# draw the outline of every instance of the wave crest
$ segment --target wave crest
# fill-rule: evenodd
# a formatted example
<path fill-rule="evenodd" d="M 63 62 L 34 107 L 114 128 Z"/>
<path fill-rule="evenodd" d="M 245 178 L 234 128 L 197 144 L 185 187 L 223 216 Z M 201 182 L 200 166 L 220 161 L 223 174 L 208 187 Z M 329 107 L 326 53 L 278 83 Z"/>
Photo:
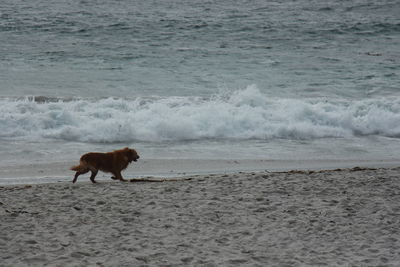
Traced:
<path fill-rule="evenodd" d="M 347 137 L 361 135 L 379 135 L 391 137 L 400 137 L 400 99 L 375 99 L 355 101 L 328 101 L 321 99 L 300 100 L 296 99 L 269 98 L 254 86 L 250 86 L 243 90 L 219 94 L 207 99 L 198 97 L 138 98 L 129 100 L 112 98 L 96 100 L 77 99 L 69 101 L 38 102 L 31 99 L 18 100 L 0 99 L 0 139 L 59 139 L 84 142 L 103 142 L 107 143 L 141 141 L 173 141 L 211 139 L 272 139 L 276 138 L 295 139 L 309 139 L 329 137 Z"/>

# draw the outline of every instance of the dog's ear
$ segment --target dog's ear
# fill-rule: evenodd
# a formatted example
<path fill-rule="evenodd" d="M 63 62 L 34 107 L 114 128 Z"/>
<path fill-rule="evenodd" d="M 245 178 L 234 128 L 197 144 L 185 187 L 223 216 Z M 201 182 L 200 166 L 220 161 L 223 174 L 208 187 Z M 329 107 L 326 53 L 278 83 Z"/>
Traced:
<path fill-rule="evenodd" d="M 131 149 L 130 149 L 127 147 L 123 149 L 124 155 L 125 155 L 124 157 L 130 160 L 131 160 L 132 156 L 132 152 Z"/>

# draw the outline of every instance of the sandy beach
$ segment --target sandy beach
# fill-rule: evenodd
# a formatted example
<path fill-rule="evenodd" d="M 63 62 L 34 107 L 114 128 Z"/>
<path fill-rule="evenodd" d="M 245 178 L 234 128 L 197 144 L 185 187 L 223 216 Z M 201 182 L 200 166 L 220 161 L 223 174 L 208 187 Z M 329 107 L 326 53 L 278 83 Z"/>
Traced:
<path fill-rule="evenodd" d="M 101 181 L 97 184 L 90 184 L 86 178 L 75 184 L 67 182 L 25 185 L 6 185 L 0 187 L 0 266 L 245 266 L 384 266 L 397 265 L 400 261 L 400 193 L 400 168 L 354 168 L 326 171 L 246 172 L 230 174 L 221 174 L 186 176 L 163 182 L 129 182 Z"/>

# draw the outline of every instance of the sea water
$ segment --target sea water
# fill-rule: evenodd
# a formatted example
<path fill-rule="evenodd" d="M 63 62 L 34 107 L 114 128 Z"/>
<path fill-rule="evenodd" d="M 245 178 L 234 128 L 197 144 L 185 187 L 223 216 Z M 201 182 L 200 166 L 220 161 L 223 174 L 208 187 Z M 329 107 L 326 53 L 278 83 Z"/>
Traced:
<path fill-rule="evenodd" d="M 89 151 L 108 151 L 128 146 L 137 148 L 143 158 L 189 159 L 346 160 L 400 161 L 400 3 L 395 0 L 371 1 L 366 0 L 334 1 L 285 0 L 277 1 L 203 1 L 193 0 L 139 1 L 131 0 L 109 1 L 104 0 L 42 1 L 3 0 L 0 5 L 0 163 L 2 167 L 22 162 L 57 162 L 77 160 L 80 154 Z"/>

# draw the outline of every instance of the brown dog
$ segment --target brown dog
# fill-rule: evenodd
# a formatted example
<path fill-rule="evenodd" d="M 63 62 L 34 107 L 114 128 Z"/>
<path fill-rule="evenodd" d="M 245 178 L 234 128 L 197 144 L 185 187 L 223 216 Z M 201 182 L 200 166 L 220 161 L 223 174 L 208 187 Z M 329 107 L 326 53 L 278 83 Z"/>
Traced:
<path fill-rule="evenodd" d="M 71 167 L 70 169 L 76 172 L 75 176 L 72 182 L 75 183 L 79 175 L 86 173 L 91 171 L 91 175 L 90 180 L 94 183 L 96 183 L 94 179 L 98 172 L 98 170 L 109 173 L 111 173 L 114 175 L 111 179 L 117 179 L 121 181 L 127 181 L 121 176 L 121 171 L 127 168 L 127 167 L 132 161 L 136 162 L 139 156 L 135 150 L 127 147 L 120 150 L 116 150 L 112 152 L 105 153 L 101 153 L 93 152 L 85 154 L 80 158 L 80 164 L 76 166 Z"/>

